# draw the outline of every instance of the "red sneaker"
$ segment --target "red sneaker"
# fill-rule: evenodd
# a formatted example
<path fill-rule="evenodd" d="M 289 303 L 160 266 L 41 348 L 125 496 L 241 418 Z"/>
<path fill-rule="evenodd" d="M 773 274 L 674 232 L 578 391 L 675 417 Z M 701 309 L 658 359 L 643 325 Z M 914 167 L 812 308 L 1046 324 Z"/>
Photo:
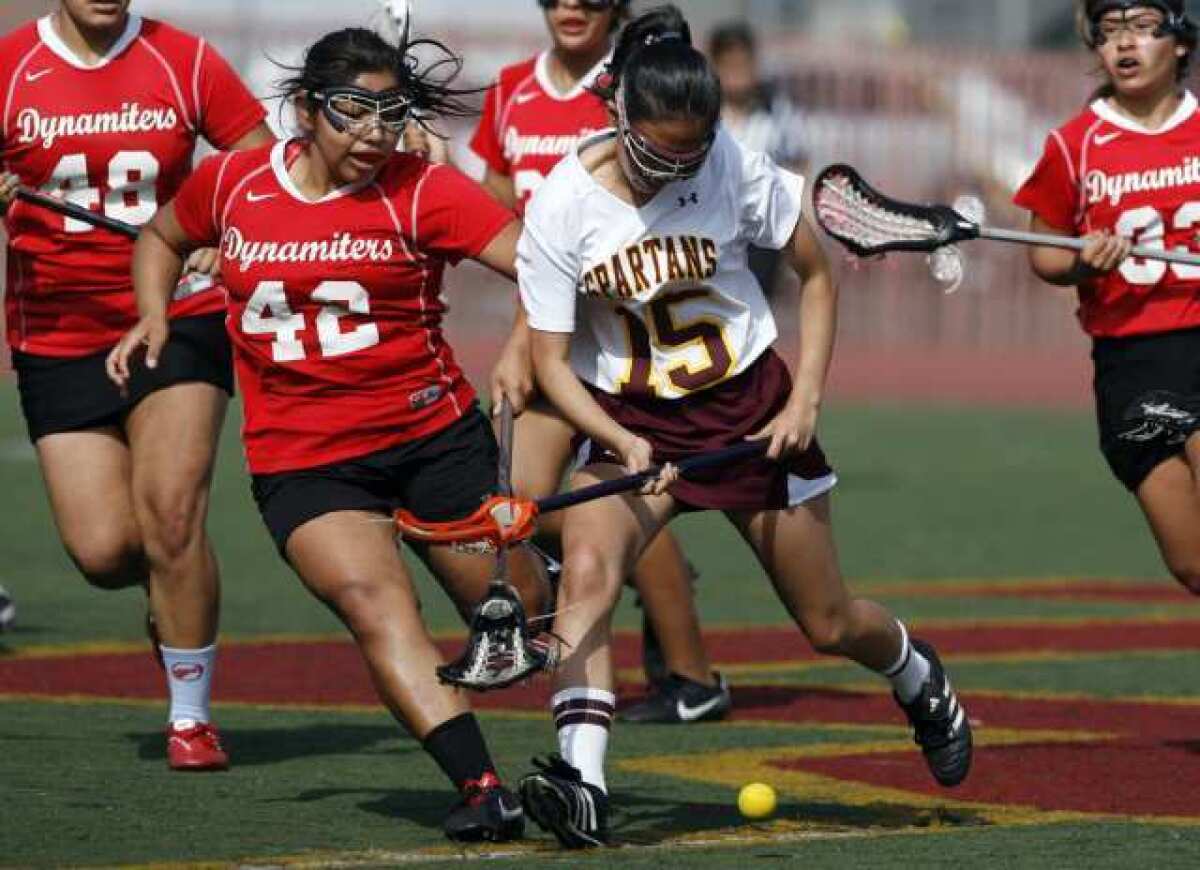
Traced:
<path fill-rule="evenodd" d="M 167 751 L 169 767 L 174 770 L 189 771 L 210 771 L 227 770 L 229 766 L 229 758 L 221 743 L 219 731 L 213 724 L 185 721 L 171 724 L 167 730 Z"/>

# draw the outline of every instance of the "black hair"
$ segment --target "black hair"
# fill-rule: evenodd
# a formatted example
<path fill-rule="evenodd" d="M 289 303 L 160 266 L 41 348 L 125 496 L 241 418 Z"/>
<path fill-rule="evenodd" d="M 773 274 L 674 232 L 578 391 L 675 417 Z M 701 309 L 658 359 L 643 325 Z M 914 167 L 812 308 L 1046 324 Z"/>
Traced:
<path fill-rule="evenodd" d="M 1189 75 L 1193 59 L 1200 40 L 1200 31 L 1187 13 L 1185 0 L 1122 0 L 1118 2 L 1105 2 L 1101 0 L 1078 0 L 1076 11 L 1077 30 L 1085 45 L 1093 51 L 1097 49 L 1095 21 L 1110 11 L 1126 10 L 1136 6 L 1144 6 L 1162 12 L 1166 18 L 1163 35 L 1174 36 L 1178 44 L 1186 49 L 1186 54 L 1178 60 L 1176 67 L 1176 82 L 1183 82 Z M 1112 97 L 1116 91 L 1111 82 L 1105 82 L 1092 94 L 1092 99 Z M 1098 69 L 1098 74 L 1103 75 L 1103 69 Z"/>
<path fill-rule="evenodd" d="M 757 40 L 753 31 L 746 22 L 738 20 L 726 22 L 715 27 L 710 34 L 708 42 L 708 57 L 714 62 L 723 55 L 730 51 L 741 50 L 753 55 L 757 53 Z"/>
<path fill-rule="evenodd" d="M 678 7 L 668 4 L 651 9 L 629 22 L 620 33 L 606 74 L 600 77 L 592 90 L 605 101 L 613 101 L 620 90 L 623 94 L 627 121 L 691 118 L 703 119 L 710 128 L 715 126 L 720 116 L 721 94 L 717 76 L 705 57 L 693 47 L 690 27 Z"/>
<path fill-rule="evenodd" d="M 468 98 L 481 92 L 476 89 L 459 89 L 450 86 L 463 67 L 463 61 L 442 43 L 433 39 L 410 40 L 403 49 L 394 45 L 372 30 L 361 28 L 347 28 L 326 34 L 306 50 L 302 66 L 285 68 L 294 74 L 278 82 L 278 93 L 286 103 L 303 96 L 314 109 L 316 104 L 311 95 L 324 89 L 353 83 L 356 78 L 364 73 L 391 72 L 411 102 L 414 120 L 433 134 L 428 122 L 434 117 L 472 117 L 478 113 Z M 433 59 L 423 65 L 419 56 L 433 54 Z"/>

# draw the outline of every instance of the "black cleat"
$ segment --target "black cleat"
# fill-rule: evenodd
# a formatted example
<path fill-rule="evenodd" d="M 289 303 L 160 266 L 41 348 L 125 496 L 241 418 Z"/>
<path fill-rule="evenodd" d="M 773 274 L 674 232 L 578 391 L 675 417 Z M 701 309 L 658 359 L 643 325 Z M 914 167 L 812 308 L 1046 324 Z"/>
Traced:
<path fill-rule="evenodd" d="M 1130 426 L 1118 436 L 1123 440 L 1139 443 L 1161 440 L 1168 445 L 1182 444 L 1194 432 L 1200 429 L 1200 398 L 1162 390 L 1154 390 L 1139 396 L 1124 412 L 1123 418 Z"/>
<path fill-rule="evenodd" d="M 652 689 L 650 696 L 620 713 L 618 718 L 628 723 L 682 724 L 724 719 L 733 707 L 728 683 L 720 673 L 713 673 L 717 683 L 714 687 L 703 684 L 677 674 L 672 673 L 660 684 Z"/>
<path fill-rule="evenodd" d="M 524 835 L 525 820 L 524 811 L 516 795 L 501 785 L 496 775 L 488 771 L 478 780 L 471 781 L 464 787 L 462 800 L 452 808 L 443 823 L 444 832 L 449 839 L 461 842 L 504 842 L 520 838 Z"/>
<path fill-rule="evenodd" d="M 940 785 L 950 787 L 960 784 L 966 777 L 970 769 L 972 757 L 972 734 L 965 710 L 958 701 L 935 650 L 926 642 L 913 638 L 912 647 L 930 662 L 931 671 L 918 696 L 908 705 L 895 698 L 905 712 L 914 730 L 914 740 L 921 748 L 931 772 Z"/>
<path fill-rule="evenodd" d="M 601 789 L 582 781 L 580 772 L 557 754 L 552 754 L 547 761 L 533 759 L 533 763 L 539 770 L 524 777 L 520 784 L 521 800 L 528 814 L 542 829 L 554 834 L 562 846 L 569 849 L 578 849 L 606 846 L 609 839 L 608 814 L 608 797 Z"/>

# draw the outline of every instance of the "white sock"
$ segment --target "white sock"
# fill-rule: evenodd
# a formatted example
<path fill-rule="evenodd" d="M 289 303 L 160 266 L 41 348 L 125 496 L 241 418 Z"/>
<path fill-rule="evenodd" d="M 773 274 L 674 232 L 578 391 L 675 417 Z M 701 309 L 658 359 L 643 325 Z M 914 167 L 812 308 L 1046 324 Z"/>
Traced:
<path fill-rule="evenodd" d="M 215 663 L 216 644 L 200 649 L 180 649 L 160 646 L 167 676 L 170 699 L 169 723 L 180 723 L 185 721 L 205 723 L 210 721 L 210 699 L 212 676 Z"/>
<path fill-rule="evenodd" d="M 922 686 L 928 678 L 931 670 L 929 662 L 911 645 L 906 628 L 902 623 L 897 622 L 902 638 L 900 655 L 895 663 L 883 673 L 890 681 L 896 694 L 903 703 L 911 703 L 920 693 Z"/>
<path fill-rule="evenodd" d="M 615 695 L 609 691 L 584 687 L 576 687 L 559 691 L 550 699 L 559 742 L 560 753 L 565 760 L 580 771 L 583 781 L 607 793 L 604 775 L 604 765 L 610 728 L 615 709 Z"/>

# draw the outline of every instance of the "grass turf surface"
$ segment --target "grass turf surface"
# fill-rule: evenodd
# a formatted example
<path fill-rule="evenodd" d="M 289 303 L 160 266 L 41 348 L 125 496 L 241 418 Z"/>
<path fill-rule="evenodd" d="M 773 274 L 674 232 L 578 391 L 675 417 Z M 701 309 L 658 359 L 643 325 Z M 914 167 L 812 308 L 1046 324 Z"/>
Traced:
<path fill-rule="evenodd" d="M 385 715 L 341 709 L 264 709 L 226 705 L 218 713 L 235 751 L 235 769 L 225 776 L 169 775 L 163 762 L 161 703 L 66 703 L 13 699 L 0 701 L 0 812 L 7 830 L 0 866 L 290 859 L 301 864 L 432 862 L 455 857 L 440 838 L 440 818 L 452 799 L 431 762 Z M 1133 501 L 1110 479 L 1094 446 L 1093 423 L 1083 414 L 836 406 L 824 414 L 822 438 L 843 480 L 834 504 L 846 575 L 914 620 L 1136 619 L 1198 613 L 1189 601 L 1038 595 L 1036 589 L 992 595 L 1009 578 L 1144 578 L 1148 590 L 1169 586 Z M 623 727 L 613 742 L 620 839 L 633 847 L 588 858 L 551 852 L 539 836 L 535 863 L 559 866 L 730 866 L 751 860 L 764 866 L 802 859 L 807 867 L 891 867 L 911 863 L 1008 867 L 1196 866 L 1200 829 L 1098 818 L 963 826 L 916 801 L 899 815 L 782 792 L 780 827 L 739 827 L 728 783 L 638 771 L 639 759 L 744 750 L 907 739 L 895 721 L 875 727 L 744 722 L 679 729 Z M 60 549 L 18 420 L 0 421 L 0 478 L 8 503 L 3 543 L 10 568 L 1 580 L 15 593 L 20 610 L 18 630 L 0 639 L 15 650 L 49 645 L 141 640 L 142 605 L 136 593 L 100 594 L 84 587 Z M 210 524 L 224 570 L 223 630 L 229 636 L 341 634 L 339 625 L 307 594 L 276 555 L 252 506 L 231 419 L 217 476 Z M 1115 696 L 1148 695 L 1194 699 L 1195 648 L 1053 659 L 965 660 L 954 672 L 960 689 Z M 689 554 L 702 570 L 698 601 L 708 624 L 781 625 L 782 612 L 745 547 L 718 517 L 688 517 L 679 524 Z M 531 753 L 551 746 L 552 731 L 544 715 L 488 713 L 484 725 L 503 769 L 518 773 Z M 862 686 L 869 678 L 862 671 L 807 662 L 788 669 L 737 672 L 735 685 Z M 440 630 L 458 627 L 444 596 L 422 581 L 429 622 Z M 626 603 L 618 622 L 633 627 L 639 615 Z M 980 578 L 987 593 L 959 587 L 962 578 Z M 496 860 L 495 866 L 526 866 L 529 856 Z"/>

